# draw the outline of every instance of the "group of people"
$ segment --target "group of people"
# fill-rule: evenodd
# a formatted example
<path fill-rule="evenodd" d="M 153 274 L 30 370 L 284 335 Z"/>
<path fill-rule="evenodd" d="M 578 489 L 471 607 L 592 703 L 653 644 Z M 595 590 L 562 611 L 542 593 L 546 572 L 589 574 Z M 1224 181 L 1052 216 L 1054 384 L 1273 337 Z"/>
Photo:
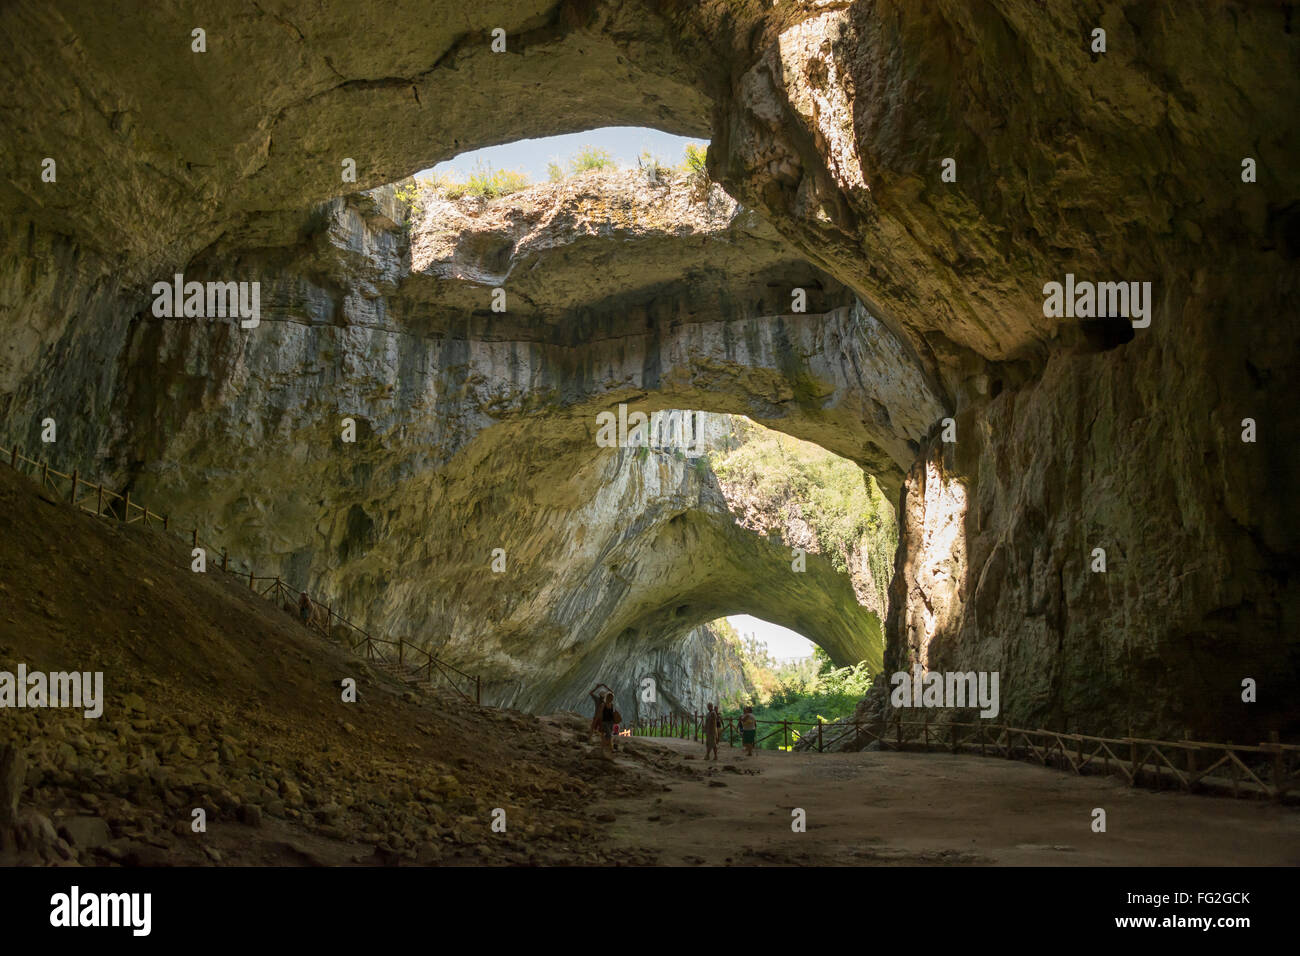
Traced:
<path fill-rule="evenodd" d="M 621 731 L 622 716 L 615 706 L 613 690 L 601 682 L 588 693 L 596 705 L 590 728 L 592 734 L 600 733 L 603 756 L 611 760 Z M 720 709 L 716 703 L 708 703 L 704 726 L 706 751 L 706 759 L 718 759 L 718 746 L 724 722 Z M 739 722 L 745 754 L 752 757 L 755 748 L 757 723 L 752 706 L 746 704 Z"/>
<path fill-rule="evenodd" d="M 718 745 L 724 723 L 720 708 L 711 702 L 707 707 L 704 726 L 705 732 L 706 759 L 718 759 Z M 756 740 L 757 721 L 754 716 L 752 706 L 745 705 L 739 723 L 744 751 L 747 756 L 753 756 Z"/>

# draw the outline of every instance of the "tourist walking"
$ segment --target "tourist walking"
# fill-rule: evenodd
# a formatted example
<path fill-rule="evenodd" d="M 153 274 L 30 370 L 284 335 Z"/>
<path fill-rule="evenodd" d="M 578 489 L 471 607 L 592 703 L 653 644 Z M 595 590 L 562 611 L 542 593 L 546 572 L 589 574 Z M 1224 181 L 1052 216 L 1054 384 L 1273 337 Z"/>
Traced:
<path fill-rule="evenodd" d="M 607 692 L 601 710 L 600 721 L 602 740 L 602 750 L 606 759 L 613 760 L 613 733 L 615 725 L 621 723 L 621 716 L 614 705 L 614 696 L 612 692 Z"/>
<path fill-rule="evenodd" d="M 593 716 L 590 727 L 590 734 L 594 735 L 600 733 L 602 712 L 605 704 L 605 695 L 613 692 L 605 684 L 601 683 L 590 691 L 589 695 L 595 703 Z"/>
<path fill-rule="evenodd" d="M 709 703 L 707 709 L 705 724 L 706 760 L 712 755 L 712 759 L 718 759 L 718 741 L 720 730 L 720 713 L 715 704 Z"/>
<path fill-rule="evenodd" d="M 756 738 L 756 732 L 757 722 L 752 710 L 752 706 L 746 705 L 744 709 L 740 722 L 742 734 L 742 742 L 744 746 L 744 751 L 747 756 L 753 756 Z"/>

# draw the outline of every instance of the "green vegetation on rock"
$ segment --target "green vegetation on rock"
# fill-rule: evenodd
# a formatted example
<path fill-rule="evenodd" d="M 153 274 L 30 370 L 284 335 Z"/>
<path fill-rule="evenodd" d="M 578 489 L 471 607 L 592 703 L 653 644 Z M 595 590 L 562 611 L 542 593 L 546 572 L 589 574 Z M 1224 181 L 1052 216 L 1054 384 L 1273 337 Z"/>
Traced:
<path fill-rule="evenodd" d="M 874 674 L 865 663 L 836 669 L 825 651 L 815 647 L 812 658 L 792 663 L 779 663 L 770 656 L 765 645 L 754 639 L 737 638 L 741 648 L 742 663 L 747 691 L 724 698 L 721 702 L 724 715 L 738 718 L 744 705 L 752 705 L 759 724 L 758 735 L 760 749 L 780 749 L 794 744 L 819 719 L 826 723 L 851 716 L 871 685 Z M 784 720 L 801 726 L 792 726 L 787 744 L 784 728 L 776 726 Z M 715 630 L 736 632 L 727 621 L 712 624 Z"/>
<path fill-rule="evenodd" d="M 780 534 L 785 544 L 825 555 L 837 569 L 865 580 L 864 569 L 870 572 L 869 586 L 876 598 L 876 610 L 883 612 L 887 605 L 887 591 L 898 535 L 894 511 L 874 479 L 855 464 L 816 445 L 764 428 L 740 416 L 732 416 L 732 436 L 708 458 L 737 518 L 758 531 Z"/>
<path fill-rule="evenodd" d="M 583 146 L 568 162 L 569 169 L 572 174 L 577 175 L 592 171 L 616 168 L 616 163 L 612 155 L 606 149 L 590 146 Z"/>
<path fill-rule="evenodd" d="M 523 171 L 498 169 L 477 164 L 473 173 L 463 182 L 458 180 L 450 173 L 436 173 L 423 180 L 412 179 L 398 185 L 394 191 L 395 197 L 407 207 L 411 219 L 419 219 L 429 202 L 435 199 L 460 199 L 468 197 L 489 200 L 521 191 L 534 184 Z"/>

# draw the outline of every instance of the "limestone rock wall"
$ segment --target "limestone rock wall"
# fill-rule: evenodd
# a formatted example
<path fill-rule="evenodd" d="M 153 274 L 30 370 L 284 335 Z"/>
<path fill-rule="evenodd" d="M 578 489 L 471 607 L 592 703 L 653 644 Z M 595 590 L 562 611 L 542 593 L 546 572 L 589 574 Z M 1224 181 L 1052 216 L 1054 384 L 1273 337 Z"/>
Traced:
<path fill-rule="evenodd" d="M 1150 335 L 1103 353 L 1055 356 L 1034 387 L 974 403 L 958 418 L 955 444 L 933 440 L 905 483 L 901 516 L 903 542 L 893 589 L 886 670 L 907 669 L 915 659 L 936 670 L 999 670 L 1004 716 L 1021 724 L 1126 734 L 1130 728 L 1163 735 L 1267 740 L 1271 731 L 1295 735 L 1300 708 L 1290 690 L 1300 678 L 1300 652 L 1294 636 L 1296 511 L 1288 489 L 1300 475 L 1300 453 L 1283 437 L 1300 425 L 1295 409 L 1271 386 L 1300 372 L 1287 329 L 1234 323 L 1229 286 L 1185 298 L 1156 314 Z M 1242 442 L 1245 417 L 1263 429 L 1255 443 Z M 1257 703 L 1241 700 L 1246 677 L 1259 683 Z M 1279 311 L 1294 285 L 1285 278 L 1276 284 Z M 1097 547 L 1104 550 L 1106 572 L 1094 571 Z M 1188 380 L 1206 383 L 1195 390 L 1178 386 Z"/>
<path fill-rule="evenodd" d="M 409 256 L 446 224 L 428 216 L 409 239 L 390 189 L 335 201 L 304 219 L 298 244 L 253 252 L 221 247 L 187 267 L 187 278 L 254 276 L 261 282 L 262 323 L 245 331 L 232 320 L 159 319 L 144 303 L 101 344 L 115 357 L 111 376 L 50 396 L 39 382 L 21 379 L 5 410 L 13 431 L 31 446 L 42 414 L 76 422 L 85 394 L 112 411 L 87 445 L 75 429 L 50 449 L 70 469 L 92 456 L 136 499 L 199 524 L 202 539 L 218 543 L 263 574 L 280 574 L 359 622 L 418 642 L 485 678 L 485 699 L 540 710 L 569 707 L 588 679 L 630 688 L 636 674 L 660 674 L 668 701 L 690 706 L 733 687 L 737 666 L 698 627 L 724 614 L 752 611 L 818 638 L 838 660 L 881 660 L 880 618 L 857 603 L 850 578 L 815 560 L 806 579 L 790 573 L 788 551 L 735 525 L 708 470 L 666 450 L 605 449 L 596 444 L 596 413 L 626 401 L 647 409 L 695 404 L 741 410 L 808 433 L 835 433 L 837 442 L 897 473 L 936 410 L 923 377 L 892 358 L 893 339 L 856 303 L 813 315 L 763 315 L 744 290 L 766 281 L 764 267 L 797 269 L 810 288 L 821 279 L 724 197 L 701 201 L 702 218 L 664 216 L 664 190 L 622 174 L 595 178 L 578 190 L 545 186 L 502 211 L 514 224 L 505 267 L 548 277 L 520 295 L 521 307 L 499 318 L 469 301 L 492 286 L 447 276 L 451 267 L 422 253 L 415 268 Z M 552 319 L 585 280 L 607 335 L 581 344 Z M 493 212 L 468 205 L 485 225 L 459 233 L 458 270 L 501 243 Z M 659 262 L 661 275 L 632 268 L 605 293 L 595 278 L 610 245 L 645 247 L 630 263 Z M 668 331 L 642 325 L 623 306 L 680 313 Z M 920 397 L 909 416 L 882 413 L 891 389 Z M 665 289 L 674 255 L 694 277 Z M 553 223 L 573 220 L 580 206 L 595 236 Z M 725 252 L 710 257 L 701 239 L 725 240 Z M 344 418 L 356 422 L 356 443 L 341 441 Z M 506 572 L 491 571 L 495 548 L 505 550 Z M 76 342 L 74 322 L 52 351 Z"/>
<path fill-rule="evenodd" d="M 932 370 L 957 421 L 957 442 L 945 446 L 937 426 L 911 470 L 900 503 L 902 538 L 892 590 L 887 668 L 918 658 L 939 669 L 1001 669 L 1005 716 L 1032 726 L 1264 739 L 1271 730 L 1297 734 L 1296 543 L 1294 408 L 1287 395 L 1298 357 L 1295 312 L 1297 209 L 1296 127 L 1282 115 L 1300 90 L 1300 41 L 1285 11 L 1254 5 L 1101 4 L 1088 11 L 1066 2 L 900 3 L 819 4 L 756 24 L 747 65 L 733 76 L 710 152 L 710 168 L 739 200 L 762 210 L 783 234 L 854 291 Z M 1092 281 L 1150 281 L 1154 299 L 1150 326 L 1045 315 L 1043 286 L 1068 274 Z M 1274 694 L 1243 704 L 1241 681 L 1263 672 Z M 1241 442 L 1242 419 L 1267 422 L 1254 445 Z M 1094 547 L 1107 550 L 1107 574 L 1089 571 Z M 1107 31 L 1106 52 L 1090 49 L 1095 28 Z M 1246 158 L 1268 173 L 1244 182 Z M 945 159 L 954 160 L 955 182 L 940 177 Z"/>
<path fill-rule="evenodd" d="M 692 629 L 684 636 L 665 644 L 653 634 L 636 634 L 616 641 L 603 656 L 588 657 L 583 669 L 590 682 L 585 688 L 579 674 L 570 675 L 569 683 L 577 698 L 571 708 L 586 715 L 594 706 L 585 693 L 602 681 L 613 688 L 616 703 L 626 723 L 676 714 L 705 713 L 708 704 L 750 690 L 743 671 L 738 651 L 707 623 Z M 654 701 L 647 700 L 651 686 L 654 692 Z"/>
<path fill-rule="evenodd" d="M 521 445 L 507 474 L 550 476 L 546 467 L 596 409 L 626 399 L 747 414 L 854 459 L 899 493 L 902 538 L 891 600 L 890 656 L 1005 667 L 1009 714 L 1088 729 L 1294 731 L 1297 587 L 1294 293 L 1300 219 L 1294 104 L 1300 97 L 1300 35 L 1285 4 L 1046 0 L 804 2 L 531 2 L 466 11 L 430 5 L 284 3 L 250 12 L 215 3 L 153 4 L 148 11 L 22 0 L 0 9 L 0 76 L 9 95 L 0 118 L 0 305 L 0 425 L 29 444 L 46 413 L 63 422 L 65 465 L 89 457 L 143 494 L 210 503 L 213 524 L 329 590 L 352 574 L 396 581 L 399 565 L 366 567 L 356 550 L 402 519 L 402 546 L 464 527 L 515 499 L 472 484 L 470 466 L 440 486 L 449 463 L 505 460 L 483 436 L 503 426 Z M 528 226 L 430 263 L 480 262 L 457 310 L 434 307 L 449 290 L 446 269 L 410 270 L 382 211 L 315 204 L 403 177 L 473 146 L 612 123 L 642 123 L 711 139 L 709 167 L 729 195 L 772 227 L 764 237 L 733 216 L 721 232 L 701 220 L 693 235 L 750 249 L 717 272 L 580 296 L 504 321 L 471 302 L 510 257 L 529 258 Z M 262 335 L 150 321 L 147 284 L 180 268 L 265 280 L 272 294 Z M 1065 277 L 1152 282 L 1156 303 L 1148 329 L 1044 315 L 1042 287 Z M 807 316 L 790 317 L 756 290 L 773 275 L 773 297 L 805 283 L 822 297 Z M 345 410 L 362 422 L 360 447 L 343 459 L 331 445 Z M 1243 714 L 1235 683 L 1262 672 L 1260 703 Z M 576 243 L 552 247 L 531 262 L 592 261 Z M 1081 571 L 1093 545 L 1107 548 L 1106 576 Z M 500 25 L 511 38 L 511 55 L 491 54 L 487 31 Z M 438 607 L 443 593 L 394 595 L 405 607 Z M 955 416 L 958 441 L 941 449 L 934 424 Z M 190 30 L 206 25 L 209 53 L 188 52 Z M 43 158 L 58 159 L 58 183 L 40 180 Z M 1258 442 L 1239 442 L 1245 417 L 1257 420 Z M 1089 48 L 1096 27 L 1108 31 L 1104 54 Z M 628 237 L 607 207 L 606 236 Z M 339 175 L 346 158 L 358 160 L 355 184 Z M 413 509 L 396 487 L 438 508 Z M 956 182 L 940 178 L 943 160 L 955 160 Z M 560 270 L 545 285 L 573 292 Z"/>

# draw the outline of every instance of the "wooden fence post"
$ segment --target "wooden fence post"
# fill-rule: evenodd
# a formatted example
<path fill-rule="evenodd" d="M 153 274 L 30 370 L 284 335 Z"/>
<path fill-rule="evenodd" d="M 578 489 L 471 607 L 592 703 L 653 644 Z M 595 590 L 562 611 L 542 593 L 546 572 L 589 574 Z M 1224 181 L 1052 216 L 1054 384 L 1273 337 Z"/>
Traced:
<path fill-rule="evenodd" d="M 96 516 L 102 516 L 103 510 L 103 494 L 104 490 L 102 482 L 98 486 L 98 495 Z"/>
<path fill-rule="evenodd" d="M 169 529 L 169 514 L 163 514 L 163 527 L 165 531 Z"/>
<path fill-rule="evenodd" d="M 1283 756 L 1280 744 L 1279 732 L 1273 729 L 1270 733 L 1270 743 L 1275 746 L 1273 757 L 1273 779 L 1274 791 L 1273 798 L 1280 802 L 1284 792 L 1283 769 Z"/>
<path fill-rule="evenodd" d="M 74 468 L 72 476 L 72 489 L 69 500 L 75 507 L 77 499 L 79 480 L 79 470 Z"/>
<path fill-rule="evenodd" d="M 48 483 L 48 460 L 42 461 L 42 474 L 41 487 L 43 491 Z"/>
<path fill-rule="evenodd" d="M 197 549 L 198 546 L 198 534 L 197 527 L 195 527 L 192 532 L 192 546 Z M 102 492 L 102 485 L 101 490 Z"/>
<path fill-rule="evenodd" d="M 896 720 L 896 736 L 898 748 L 901 752 L 903 740 L 903 735 L 901 725 L 901 710 L 895 714 Z"/>
<path fill-rule="evenodd" d="M 250 586 L 250 590 L 255 590 L 255 578 L 254 573 L 250 568 L 249 576 Z"/>
<path fill-rule="evenodd" d="M 818 753 L 824 752 L 823 733 L 823 722 L 819 715 L 817 724 L 818 740 Z"/>
<path fill-rule="evenodd" d="M 785 747 L 788 751 L 790 745 L 790 741 L 789 737 L 790 729 L 788 720 L 783 720 L 783 736 L 785 743 Z"/>
<path fill-rule="evenodd" d="M 1139 765 L 1138 754 L 1138 744 L 1130 738 L 1130 750 L 1131 772 L 1132 775 L 1130 785 L 1136 787 L 1138 776 L 1138 769 Z M 1130 736 L 1132 732 L 1130 727 Z"/>
<path fill-rule="evenodd" d="M 122 521 L 125 523 L 130 521 L 130 493 L 128 489 L 124 496 L 124 504 Z"/>
<path fill-rule="evenodd" d="M 226 551 L 223 547 L 222 554 L 222 570 L 227 572 L 228 568 L 228 556 Z"/>
<path fill-rule="evenodd" d="M 476 704 L 481 706 L 481 677 L 477 675 L 475 676 L 476 690 Z"/>
<path fill-rule="evenodd" d="M 1238 774 L 1237 765 L 1235 759 L 1230 759 L 1228 762 L 1232 772 L 1233 795 L 1235 799 L 1238 795 Z M 1232 756 L 1235 757 L 1235 752 L 1231 751 L 1233 742 L 1228 739 L 1227 745 Z"/>
<path fill-rule="evenodd" d="M 17 470 L 18 446 L 15 444 L 12 449 L 10 465 L 13 469 Z"/>

